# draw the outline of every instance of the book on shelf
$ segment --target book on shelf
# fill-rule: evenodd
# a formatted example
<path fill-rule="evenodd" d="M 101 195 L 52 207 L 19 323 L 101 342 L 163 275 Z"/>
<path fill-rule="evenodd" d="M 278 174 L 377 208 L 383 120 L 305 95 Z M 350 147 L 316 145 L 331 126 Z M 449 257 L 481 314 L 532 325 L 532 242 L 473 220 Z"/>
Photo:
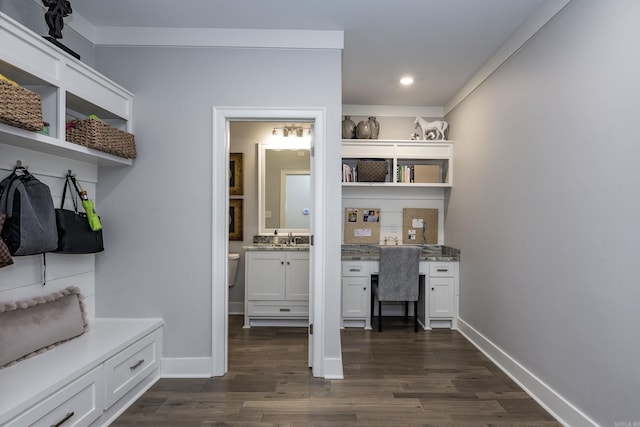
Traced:
<path fill-rule="evenodd" d="M 357 182 L 357 169 L 347 164 L 343 164 L 342 171 L 342 182 Z"/>
<path fill-rule="evenodd" d="M 442 181 L 440 176 L 441 170 L 439 165 L 398 165 L 397 170 L 396 182 L 401 183 L 441 183 Z"/>
<path fill-rule="evenodd" d="M 397 171 L 396 182 L 401 183 L 410 183 L 414 181 L 414 166 L 400 165 L 397 167 Z"/>

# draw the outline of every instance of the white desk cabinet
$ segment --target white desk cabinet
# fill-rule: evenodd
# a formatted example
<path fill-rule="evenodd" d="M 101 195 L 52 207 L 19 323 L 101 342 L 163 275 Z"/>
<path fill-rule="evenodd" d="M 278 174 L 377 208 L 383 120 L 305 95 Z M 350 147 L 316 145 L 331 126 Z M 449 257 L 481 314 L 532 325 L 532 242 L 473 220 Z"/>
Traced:
<path fill-rule="evenodd" d="M 420 293 L 418 311 L 418 320 L 424 329 L 439 328 L 457 328 L 458 303 L 458 269 L 459 263 L 455 261 L 420 261 Z M 344 327 L 363 327 L 371 330 L 370 300 L 371 296 L 371 275 L 378 274 L 378 260 L 358 260 L 350 261 L 344 260 L 342 264 L 342 323 Z M 404 315 L 399 310 L 397 315 Z M 392 312 L 394 307 L 390 307 Z"/>
<path fill-rule="evenodd" d="M 370 261 L 348 261 L 342 262 L 342 312 L 343 326 L 350 327 L 364 327 L 370 330 L 370 318 L 369 314 L 370 308 L 370 271 L 369 267 Z"/>
<path fill-rule="evenodd" d="M 309 255 L 308 251 L 291 250 L 259 251 L 247 251 L 245 258 L 245 279 L 246 283 L 245 296 L 245 328 L 261 320 L 308 319 L 309 283 Z"/>
<path fill-rule="evenodd" d="M 442 262 L 434 261 L 429 263 L 428 275 L 425 292 L 426 299 L 425 304 L 425 310 L 429 315 L 429 327 L 446 327 L 457 328 L 458 298 L 458 262 Z"/>

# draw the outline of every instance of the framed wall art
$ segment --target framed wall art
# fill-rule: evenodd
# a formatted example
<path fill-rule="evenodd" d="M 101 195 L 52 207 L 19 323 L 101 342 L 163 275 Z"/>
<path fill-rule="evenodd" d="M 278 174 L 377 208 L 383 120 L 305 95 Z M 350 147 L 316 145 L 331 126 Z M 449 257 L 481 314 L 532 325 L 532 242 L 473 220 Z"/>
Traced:
<path fill-rule="evenodd" d="M 243 153 L 230 153 L 229 170 L 229 195 L 243 195 Z"/>
<path fill-rule="evenodd" d="M 229 199 L 229 240 L 234 241 L 243 241 L 243 199 Z"/>

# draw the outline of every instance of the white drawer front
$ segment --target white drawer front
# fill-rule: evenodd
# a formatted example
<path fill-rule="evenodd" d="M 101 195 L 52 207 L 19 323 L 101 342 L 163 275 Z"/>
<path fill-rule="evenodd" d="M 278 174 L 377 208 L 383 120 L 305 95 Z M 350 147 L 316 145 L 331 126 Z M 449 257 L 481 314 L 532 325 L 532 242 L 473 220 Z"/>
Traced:
<path fill-rule="evenodd" d="M 432 262 L 429 267 L 429 277 L 453 277 L 455 274 L 455 267 L 454 263 L 450 263 Z"/>
<path fill-rule="evenodd" d="M 273 301 L 272 301 L 250 301 L 248 304 L 249 317 L 289 318 L 308 318 L 309 311 L 308 306 L 308 302 Z"/>
<path fill-rule="evenodd" d="M 106 388 L 106 410 L 110 407 L 151 373 L 160 366 L 160 356 L 161 331 L 155 331 L 113 357 L 105 362 Z"/>
<path fill-rule="evenodd" d="M 360 262 L 346 262 L 346 261 L 342 263 L 342 277 L 358 277 L 367 276 L 368 272 L 367 264 Z"/>
<path fill-rule="evenodd" d="M 6 427 L 40 426 L 44 427 L 57 426 L 63 427 L 80 426 L 87 426 L 97 419 L 102 415 L 104 398 L 103 371 L 100 366 L 58 391 L 35 406 L 9 422 Z"/>
<path fill-rule="evenodd" d="M 394 156 L 394 144 L 377 144 L 373 145 L 360 142 L 355 144 L 342 143 L 342 157 L 347 158 L 372 158 L 389 159 Z"/>

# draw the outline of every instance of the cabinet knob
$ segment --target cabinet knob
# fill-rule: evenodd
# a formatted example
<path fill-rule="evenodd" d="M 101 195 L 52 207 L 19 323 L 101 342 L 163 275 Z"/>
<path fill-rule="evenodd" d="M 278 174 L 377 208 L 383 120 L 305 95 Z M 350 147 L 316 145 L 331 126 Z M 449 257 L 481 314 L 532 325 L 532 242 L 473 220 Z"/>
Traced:
<path fill-rule="evenodd" d="M 281 261 L 281 265 L 284 265 L 284 261 Z"/>
<path fill-rule="evenodd" d="M 290 263 L 291 262 L 287 261 L 287 265 L 290 265 Z"/>
<path fill-rule="evenodd" d="M 435 289 L 436 288 L 432 287 L 431 290 L 434 291 Z"/>
<path fill-rule="evenodd" d="M 368 289 L 365 287 L 364 286 L 363 291 L 366 291 Z"/>

